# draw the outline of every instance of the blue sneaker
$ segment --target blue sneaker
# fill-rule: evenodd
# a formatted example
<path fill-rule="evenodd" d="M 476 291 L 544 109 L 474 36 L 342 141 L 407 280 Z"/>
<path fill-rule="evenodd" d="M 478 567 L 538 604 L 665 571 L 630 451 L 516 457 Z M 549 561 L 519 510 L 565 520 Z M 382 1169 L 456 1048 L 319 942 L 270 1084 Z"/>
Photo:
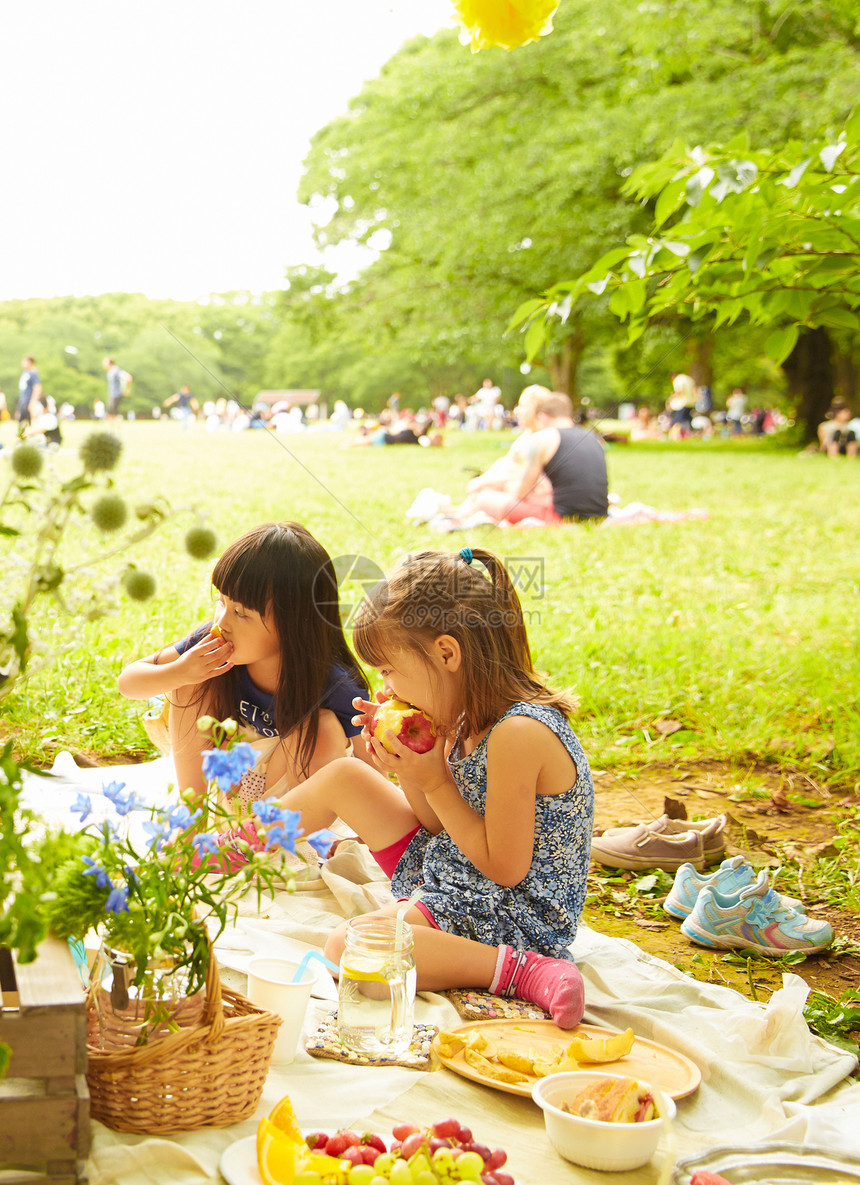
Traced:
<path fill-rule="evenodd" d="M 767 871 L 762 869 L 753 885 L 741 889 L 735 897 L 726 897 L 708 886 L 701 890 L 691 913 L 682 923 L 680 931 L 694 942 L 713 949 L 743 949 L 774 956 L 781 956 L 791 952 L 816 953 L 829 947 L 833 940 L 833 930 L 829 923 L 810 919 L 801 911 L 789 905 L 770 887 Z"/>
<path fill-rule="evenodd" d="M 712 888 L 725 897 L 737 895 L 741 890 L 754 882 L 756 874 L 750 864 L 739 854 L 723 861 L 717 870 L 711 874 L 699 873 L 693 864 L 685 863 L 677 871 L 673 885 L 663 905 L 664 911 L 674 917 L 682 920 L 687 918 L 693 910 L 700 891 L 705 888 Z"/>

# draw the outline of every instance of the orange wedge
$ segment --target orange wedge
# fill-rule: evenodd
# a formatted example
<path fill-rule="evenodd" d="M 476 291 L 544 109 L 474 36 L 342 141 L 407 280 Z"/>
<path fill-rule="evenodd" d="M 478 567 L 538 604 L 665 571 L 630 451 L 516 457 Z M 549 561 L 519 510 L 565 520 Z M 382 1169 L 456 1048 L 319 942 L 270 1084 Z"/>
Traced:
<path fill-rule="evenodd" d="M 303 1144 L 299 1144 L 274 1125 L 268 1118 L 262 1118 L 258 1127 L 257 1138 L 257 1160 L 259 1172 L 265 1185 L 291 1185 L 307 1150 Z"/>
<path fill-rule="evenodd" d="M 269 1118 L 272 1124 L 298 1143 L 303 1143 L 303 1135 L 299 1125 L 289 1096 L 285 1096 L 271 1112 Z"/>

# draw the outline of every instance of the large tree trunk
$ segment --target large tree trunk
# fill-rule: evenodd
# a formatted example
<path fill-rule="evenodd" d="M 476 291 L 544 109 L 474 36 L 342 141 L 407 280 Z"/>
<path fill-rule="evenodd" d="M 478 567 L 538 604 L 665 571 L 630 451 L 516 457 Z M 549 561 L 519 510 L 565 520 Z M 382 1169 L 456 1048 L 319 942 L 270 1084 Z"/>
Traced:
<path fill-rule="evenodd" d="M 826 328 L 816 327 L 801 334 L 792 352 L 782 365 L 788 381 L 789 393 L 794 401 L 796 418 L 803 428 L 804 441 L 813 441 L 817 439 L 817 426 L 824 418 L 834 396 L 834 376 L 831 355 L 833 346 Z"/>
<path fill-rule="evenodd" d="M 713 387 L 713 362 L 714 340 L 710 335 L 706 337 L 690 337 L 686 344 L 687 372 L 699 386 L 705 385 Z"/>
<path fill-rule="evenodd" d="M 577 372 L 585 346 L 585 335 L 580 331 L 576 331 L 570 336 L 564 339 L 558 352 L 546 356 L 546 366 L 552 382 L 553 390 L 568 394 L 575 402 L 577 398 Z"/>
<path fill-rule="evenodd" d="M 856 405 L 858 388 L 858 368 L 852 355 L 839 352 L 835 361 L 836 385 L 841 395 L 850 406 Z"/>

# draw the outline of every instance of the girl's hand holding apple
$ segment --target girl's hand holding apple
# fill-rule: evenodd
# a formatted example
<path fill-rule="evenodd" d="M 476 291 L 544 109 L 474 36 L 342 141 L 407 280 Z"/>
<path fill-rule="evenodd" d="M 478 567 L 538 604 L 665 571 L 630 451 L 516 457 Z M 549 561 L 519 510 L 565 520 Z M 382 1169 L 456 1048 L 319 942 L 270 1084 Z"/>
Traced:
<path fill-rule="evenodd" d="M 352 719 L 353 724 L 360 724 L 363 729 L 362 735 L 366 742 L 370 740 L 373 723 L 379 706 L 387 701 L 382 691 L 376 693 L 377 701 L 373 702 L 357 697 L 352 700 L 353 707 L 358 711 Z"/>

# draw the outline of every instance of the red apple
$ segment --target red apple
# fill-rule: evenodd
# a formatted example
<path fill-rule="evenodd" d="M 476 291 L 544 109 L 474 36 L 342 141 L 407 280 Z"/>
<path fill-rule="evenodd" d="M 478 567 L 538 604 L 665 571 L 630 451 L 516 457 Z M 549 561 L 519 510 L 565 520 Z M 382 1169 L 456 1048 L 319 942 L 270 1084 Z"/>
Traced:
<path fill-rule="evenodd" d="M 417 753 L 424 753 L 433 748 L 436 738 L 431 721 L 418 709 L 400 700 L 393 699 L 380 704 L 375 713 L 372 728 L 373 737 L 389 752 L 394 752 L 386 734 L 390 730 L 402 744 Z"/>

